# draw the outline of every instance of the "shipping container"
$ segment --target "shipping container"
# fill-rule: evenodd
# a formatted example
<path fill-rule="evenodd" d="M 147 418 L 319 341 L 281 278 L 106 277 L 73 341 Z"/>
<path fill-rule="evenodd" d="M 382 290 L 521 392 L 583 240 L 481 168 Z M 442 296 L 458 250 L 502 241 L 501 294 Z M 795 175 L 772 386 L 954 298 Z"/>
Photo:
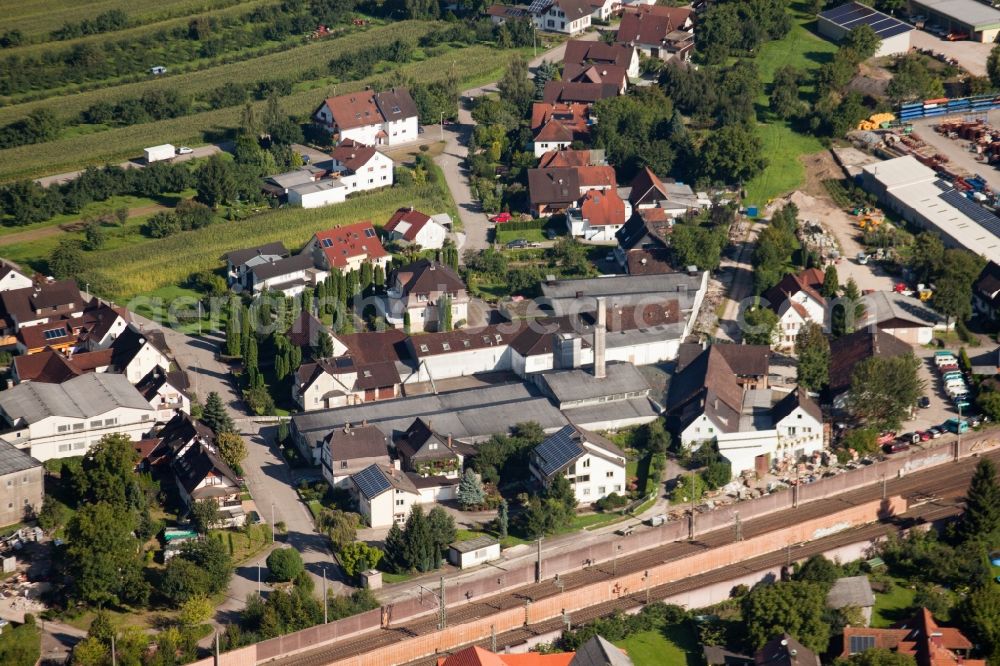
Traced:
<path fill-rule="evenodd" d="M 144 157 L 147 164 L 157 161 L 167 160 L 173 158 L 176 154 L 176 148 L 171 144 L 163 144 L 144 149 Z"/>

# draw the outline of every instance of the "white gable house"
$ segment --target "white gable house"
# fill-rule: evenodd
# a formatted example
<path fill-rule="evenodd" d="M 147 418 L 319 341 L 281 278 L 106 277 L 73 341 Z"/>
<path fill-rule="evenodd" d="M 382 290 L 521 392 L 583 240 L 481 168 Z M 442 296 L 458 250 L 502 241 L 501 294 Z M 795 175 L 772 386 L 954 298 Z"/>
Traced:
<path fill-rule="evenodd" d="M 614 443 L 597 434 L 569 424 L 546 439 L 532 451 L 529 464 L 532 475 L 547 487 L 556 476 L 565 476 L 572 485 L 578 504 L 588 504 L 614 493 L 621 495 L 625 492 L 625 479 L 626 456 Z"/>
<path fill-rule="evenodd" d="M 359 511 L 367 525 L 374 528 L 382 528 L 391 527 L 393 523 L 401 524 L 406 521 L 413 506 L 421 502 L 421 494 L 411 480 L 399 470 L 390 467 L 373 464 L 351 476 L 352 493 L 357 497 Z"/>

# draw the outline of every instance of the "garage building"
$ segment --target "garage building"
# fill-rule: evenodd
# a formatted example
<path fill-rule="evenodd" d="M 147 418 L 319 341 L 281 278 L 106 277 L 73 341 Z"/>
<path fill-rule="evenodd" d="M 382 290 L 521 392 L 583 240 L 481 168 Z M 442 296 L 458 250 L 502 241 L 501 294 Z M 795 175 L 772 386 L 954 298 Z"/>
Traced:
<path fill-rule="evenodd" d="M 819 33 L 834 41 L 841 41 L 854 29 L 863 25 L 869 25 L 883 42 L 875 55 L 882 56 L 904 54 L 910 50 L 910 34 L 914 28 L 910 25 L 858 2 L 848 2 L 837 7 L 820 13 L 817 17 Z"/>
<path fill-rule="evenodd" d="M 977 0 L 910 0 L 910 15 L 925 15 L 928 19 L 927 23 L 940 25 L 954 32 L 964 32 L 974 41 L 988 43 L 994 42 L 1000 32 L 1000 11 Z"/>
<path fill-rule="evenodd" d="M 900 214 L 905 220 L 922 228 L 938 232 L 948 246 L 964 248 L 996 263 L 1000 263 L 1000 217 L 970 200 L 948 183 L 938 177 L 934 170 L 920 163 L 915 157 L 910 155 L 864 166 L 860 181 L 865 190 L 875 194 L 882 205 Z"/>

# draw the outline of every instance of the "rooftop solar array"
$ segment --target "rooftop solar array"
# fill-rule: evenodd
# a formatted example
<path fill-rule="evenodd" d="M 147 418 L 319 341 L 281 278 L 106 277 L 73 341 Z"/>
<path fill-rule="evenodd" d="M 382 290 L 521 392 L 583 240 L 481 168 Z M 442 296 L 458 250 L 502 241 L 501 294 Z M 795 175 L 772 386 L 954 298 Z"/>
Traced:
<path fill-rule="evenodd" d="M 354 475 L 353 479 L 359 490 L 366 498 L 373 499 L 390 488 L 391 486 L 383 473 L 377 466 L 373 464 Z"/>
<path fill-rule="evenodd" d="M 585 451 L 580 443 L 573 438 L 577 435 L 576 429 L 571 426 L 565 426 L 557 432 L 538 445 L 535 452 L 541 460 L 540 468 L 542 473 L 546 476 L 552 475 L 581 455 Z"/>
<path fill-rule="evenodd" d="M 533 0 L 533 1 L 528 10 L 532 14 L 539 14 L 543 12 L 552 4 L 553 0 Z"/>
<path fill-rule="evenodd" d="M 995 214 L 972 201 L 956 190 L 950 190 L 939 195 L 941 199 L 952 206 L 984 228 L 995 236 L 1000 238 L 1000 219 Z"/>
<path fill-rule="evenodd" d="M 852 30 L 862 25 L 869 25 L 882 40 L 913 30 L 913 26 L 861 4 L 856 2 L 849 2 L 833 9 L 822 12 L 818 15 L 848 30 Z"/>
<path fill-rule="evenodd" d="M 868 636 L 862 635 L 860 636 L 850 636 L 849 645 L 849 653 L 853 655 L 866 651 L 875 647 L 875 636 Z"/>

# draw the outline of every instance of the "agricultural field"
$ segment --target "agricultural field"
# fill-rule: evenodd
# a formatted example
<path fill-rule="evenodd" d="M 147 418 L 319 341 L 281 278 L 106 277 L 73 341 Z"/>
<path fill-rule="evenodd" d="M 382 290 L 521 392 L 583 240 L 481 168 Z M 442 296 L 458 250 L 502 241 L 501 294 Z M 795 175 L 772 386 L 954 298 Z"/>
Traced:
<path fill-rule="evenodd" d="M 72 135 L 55 141 L 0 150 L 0 182 L 61 172 L 91 164 L 130 159 L 140 155 L 143 147 L 156 143 L 168 142 L 178 145 L 193 145 L 224 140 L 231 129 L 236 126 L 241 110 L 238 106 L 185 116 L 91 133 Z M 289 113 L 303 118 L 313 111 L 321 99 L 329 94 L 340 94 L 391 81 L 395 77 L 406 77 L 426 83 L 454 77 L 463 85 L 472 85 L 494 79 L 519 50 L 498 50 L 486 45 L 476 45 L 462 48 L 448 48 L 442 53 L 349 83 L 300 82 L 293 93 L 281 99 L 283 106 Z M 242 62 L 238 68 L 250 79 L 260 78 L 260 70 L 251 63 Z M 292 58 L 282 58 L 283 67 L 291 68 L 303 65 Z M 202 83 L 209 89 L 227 80 L 221 77 L 212 84 Z M 371 35 L 360 32 L 358 39 L 369 40 Z M 262 111 L 266 102 L 255 102 L 255 107 Z M 391 34 L 398 37 L 398 29 L 393 25 Z M 194 73 L 216 76 L 210 71 Z"/>
<path fill-rule="evenodd" d="M 21 0 L 3 0 L 0 5 L 4 18 L 4 30 L 21 30 L 29 43 L 46 41 L 51 31 L 69 21 L 77 22 L 110 10 L 128 11 L 130 19 L 137 25 L 143 25 L 239 4 L 249 4 L 244 0 L 169 0 L 159 0 L 154 3 L 136 3 L 132 0 L 96 0 L 89 2 L 70 0 L 47 0 L 43 2 L 25 2 Z"/>
<path fill-rule="evenodd" d="M 308 210 L 293 208 L 267 212 L 242 221 L 221 221 L 198 230 L 184 232 L 162 239 L 132 238 L 133 242 L 86 253 L 85 267 L 78 279 L 79 283 L 89 283 L 94 292 L 129 308 L 129 299 L 171 286 L 182 284 L 195 272 L 221 268 L 220 256 L 231 250 L 281 240 L 289 248 L 300 248 L 316 231 L 362 220 L 370 220 L 378 226 L 384 224 L 395 210 L 404 205 L 412 205 L 421 210 L 437 212 L 453 210 L 453 203 L 440 178 L 435 184 L 400 186 L 358 195 L 336 206 Z"/>

